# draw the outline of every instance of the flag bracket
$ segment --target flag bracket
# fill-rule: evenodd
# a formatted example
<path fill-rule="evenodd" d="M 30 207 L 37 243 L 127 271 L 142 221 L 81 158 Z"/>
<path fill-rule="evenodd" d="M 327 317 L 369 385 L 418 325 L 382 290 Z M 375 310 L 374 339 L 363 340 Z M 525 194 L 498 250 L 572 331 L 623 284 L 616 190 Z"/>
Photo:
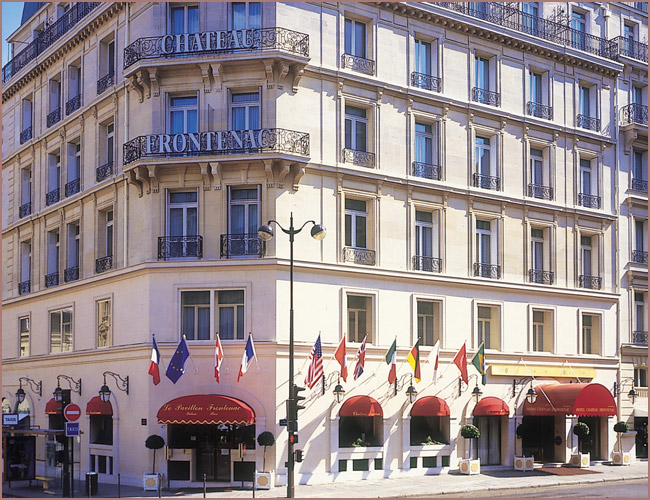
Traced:
<path fill-rule="evenodd" d="M 477 374 L 471 374 L 468 379 L 468 383 L 464 385 L 466 386 L 463 390 L 463 382 L 462 378 L 459 377 L 458 382 L 459 380 L 458 391 L 459 398 L 462 394 L 464 392 L 469 388 L 470 384 L 469 382 L 474 378 L 476 378 L 476 386 L 474 387 L 478 387 L 479 375 Z"/>

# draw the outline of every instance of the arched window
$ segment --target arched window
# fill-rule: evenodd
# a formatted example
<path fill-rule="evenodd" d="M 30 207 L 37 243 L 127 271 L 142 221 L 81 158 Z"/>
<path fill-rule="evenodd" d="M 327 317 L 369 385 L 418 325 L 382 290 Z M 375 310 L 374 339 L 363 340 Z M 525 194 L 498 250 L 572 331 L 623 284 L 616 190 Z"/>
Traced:
<path fill-rule="evenodd" d="M 356 396 L 349 399 L 343 404 L 339 413 L 339 448 L 377 446 L 383 446 L 383 412 L 379 403 L 371 397 L 365 396 Z"/>

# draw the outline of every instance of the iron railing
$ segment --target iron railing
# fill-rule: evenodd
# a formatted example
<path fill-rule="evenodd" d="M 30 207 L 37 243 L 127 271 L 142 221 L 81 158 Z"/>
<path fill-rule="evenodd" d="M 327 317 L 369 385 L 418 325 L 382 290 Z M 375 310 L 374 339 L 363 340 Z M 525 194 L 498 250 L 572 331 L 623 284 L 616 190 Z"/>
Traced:
<path fill-rule="evenodd" d="M 30 126 L 24 130 L 20 133 L 20 144 L 22 144 L 32 139 L 32 126 Z"/>
<path fill-rule="evenodd" d="M 66 116 L 70 115 L 81 107 L 81 94 L 78 94 L 78 95 L 69 100 L 66 104 Z"/>
<path fill-rule="evenodd" d="M 222 234 L 220 238 L 220 257 L 228 259 L 232 257 L 243 256 L 254 256 L 263 257 L 266 249 L 266 243 L 260 239 L 257 233 L 250 233 L 248 234 Z"/>
<path fill-rule="evenodd" d="M 633 342 L 634 344 L 643 345 L 647 345 L 648 343 L 648 332 L 646 331 L 634 331 L 633 334 Z"/>
<path fill-rule="evenodd" d="M 113 163 L 112 161 L 100 166 L 96 168 L 96 182 L 100 182 L 111 176 L 113 173 Z"/>
<path fill-rule="evenodd" d="M 61 119 L 61 108 L 58 108 L 47 115 L 46 122 L 46 124 L 48 128 L 59 122 Z"/>
<path fill-rule="evenodd" d="M 109 255 L 104 257 L 98 258 L 96 260 L 96 267 L 95 269 L 96 273 L 101 273 L 111 269 L 112 267 L 112 255 Z"/>
<path fill-rule="evenodd" d="M 601 289 L 602 283 L 602 278 L 600 277 L 585 275 L 579 275 L 579 287 L 589 289 Z"/>
<path fill-rule="evenodd" d="M 601 206 L 601 197 L 599 196 L 588 194 L 582 193 L 578 193 L 578 205 L 589 208 L 594 208 L 599 209 Z"/>
<path fill-rule="evenodd" d="M 597 132 L 599 132 L 601 126 L 600 119 L 587 116 L 586 115 L 578 114 L 577 117 L 577 127 L 583 128 Z"/>
<path fill-rule="evenodd" d="M 375 265 L 375 250 L 354 248 L 350 247 L 345 247 L 343 250 L 343 260 L 347 262 L 353 262 L 358 264 L 371 265 Z"/>
<path fill-rule="evenodd" d="M 420 162 L 414 161 L 412 164 L 412 172 L 414 176 L 429 179 L 436 180 L 440 180 L 441 176 L 440 167 L 436 165 Z"/>
<path fill-rule="evenodd" d="M 349 149 L 345 148 L 343 151 L 343 161 L 346 163 L 351 163 L 355 165 L 372 168 L 376 167 L 375 166 L 375 154 L 368 152 Z"/>
<path fill-rule="evenodd" d="M 114 73 L 110 73 L 100 78 L 97 82 L 97 95 L 99 95 L 115 84 L 114 77 Z"/>
<path fill-rule="evenodd" d="M 529 183 L 528 188 L 528 196 L 540 199 L 552 200 L 554 193 L 553 187 Z"/>
<path fill-rule="evenodd" d="M 648 252 L 646 251 L 634 250 L 632 252 L 632 261 L 633 263 L 644 264 L 648 264 Z"/>
<path fill-rule="evenodd" d="M 481 263 L 474 263 L 474 276 L 476 276 L 494 279 L 501 279 L 501 266 L 497 265 Z"/>
<path fill-rule="evenodd" d="M 203 256 L 203 238 L 198 234 L 193 236 L 163 236 L 158 238 L 158 260 L 163 260 L 179 258 L 196 258 L 201 259 Z"/>
<path fill-rule="evenodd" d="M 484 189 L 499 190 L 500 188 L 500 181 L 499 177 L 486 175 L 477 173 L 473 173 L 473 183 L 474 187 L 479 187 Z"/>
<path fill-rule="evenodd" d="M 30 293 L 31 287 L 31 283 L 30 279 L 22 282 L 21 281 L 18 285 L 18 289 L 19 295 L 22 295 Z"/>
<path fill-rule="evenodd" d="M 546 271 L 537 269 L 529 269 L 529 278 L 530 282 L 551 285 L 554 281 L 554 272 L 550 271 Z"/>
<path fill-rule="evenodd" d="M 527 104 L 527 114 L 535 117 L 540 118 L 551 120 L 553 119 L 553 111 L 552 107 L 536 102 L 529 101 Z"/>
<path fill-rule="evenodd" d="M 490 105 L 495 106 L 500 106 L 500 95 L 499 93 L 476 87 L 472 87 L 472 101 Z"/>
<path fill-rule="evenodd" d="M 648 181 L 646 180 L 633 178 L 632 181 L 632 188 L 633 190 L 647 193 L 648 191 Z"/>
<path fill-rule="evenodd" d="M 58 285 L 59 283 L 59 273 L 57 272 L 53 272 L 55 273 L 50 273 L 46 275 L 45 276 L 45 287 L 47 288 Z"/>
<path fill-rule="evenodd" d="M 69 197 L 79 192 L 80 190 L 80 179 L 75 179 L 65 184 L 65 197 Z"/>
<path fill-rule="evenodd" d="M 412 257 L 412 264 L 414 270 L 420 270 L 424 271 L 442 273 L 442 259 L 438 258 L 423 256 L 418 256 L 416 255 Z"/>
<path fill-rule="evenodd" d="M 375 61 L 367 59 L 357 56 L 350 54 L 344 53 L 341 58 L 341 62 L 342 68 L 347 68 L 359 72 L 370 75 L 375 75 Z"/>
<path fill-rule="evenodd" d="M 60 199 L 60 188 L 55 188 L 57 189 L 52 190 L 46 194 L 46 206 L 48 206 L 58 202 Z"/>
<path fill-rule="evenodd" d="M 26 202 L 19 207 L 19 218 L 22 218 L 31 214 L 31 202 Z"/>
<path fill-rule="evenodd" d="M 621 125 L 637 124 L 644 125 L 648 126 L 648 106 L 640 104 L 632 103 L 621 108 Z"/>
<path fill-rule="evenodd" d="M 415 87 L 423 89 L 437 92 L 441 92 L 441 78 L 430 75 L 415 72 L 411 72 L 411 85 Z"/>
<path fill-rule="evenodd" d="M 64 280 L 67 284 L 67 282 L 75 281 L 79 279 L 79 269 L 78 265 L 73 267 L 67 268 L 64 271 Z"/>
<path fill-rule="evenodd" d="M 647 63 L 648 61 L 648 45 L 622 36 L 618 36 L 611 40 L 612 45 L 611 50 L 613 59 L 618 59 L 619 56 L 626 56 Z"/>

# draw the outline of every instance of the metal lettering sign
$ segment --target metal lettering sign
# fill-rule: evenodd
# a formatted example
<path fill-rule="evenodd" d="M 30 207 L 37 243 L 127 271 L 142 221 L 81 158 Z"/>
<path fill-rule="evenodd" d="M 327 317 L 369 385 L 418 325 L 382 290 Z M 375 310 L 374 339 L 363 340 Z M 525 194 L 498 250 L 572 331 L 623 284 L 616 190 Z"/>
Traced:
<path fill-rule="evenodd" d="M 66 422 L 65 427 L 65 436 L 68 437 L 75 437 L 80 436 L 80 429 L 79 422 Z"/>
<path fill-rule="evenodd" d="M 285 427 L 287 426 L 287 420 L 286 418 L 284 419 L 280 419 L 279 421 L 279 425 Z"/>

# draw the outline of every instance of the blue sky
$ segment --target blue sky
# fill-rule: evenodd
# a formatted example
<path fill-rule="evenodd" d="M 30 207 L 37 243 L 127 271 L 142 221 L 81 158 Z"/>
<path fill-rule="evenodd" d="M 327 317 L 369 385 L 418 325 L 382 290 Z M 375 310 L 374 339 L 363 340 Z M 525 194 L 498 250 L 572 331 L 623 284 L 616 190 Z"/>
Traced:
<path fill-rule="evenodd" d="M 4 66 L 8 61 L 7 52 L 8 54 L 8 45 L 5 39 L 19 27 L 23 8 L 23 2 L 12 2 L 2 1 L 2 65 Z"/>

